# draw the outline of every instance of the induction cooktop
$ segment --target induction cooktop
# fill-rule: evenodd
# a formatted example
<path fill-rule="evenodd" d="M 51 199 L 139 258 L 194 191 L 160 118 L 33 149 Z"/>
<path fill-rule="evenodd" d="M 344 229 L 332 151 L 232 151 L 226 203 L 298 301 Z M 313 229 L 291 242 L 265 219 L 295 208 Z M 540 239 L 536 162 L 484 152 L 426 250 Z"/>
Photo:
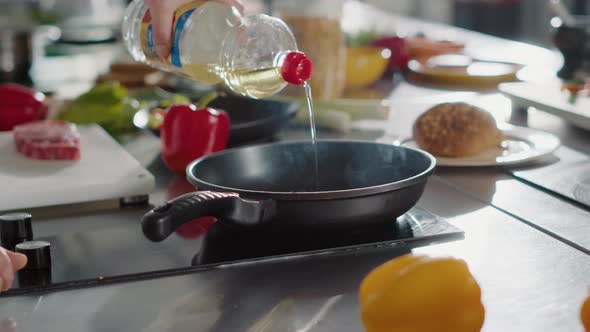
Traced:
<path fill-rule="evenodd" d="M 284 259 L 309 258 L 319 255 L 328 255 L 352 250 L 365 251 L 390 247 L 397 250 L 404 247 L 413 248 L 463 238 L 463 232 L 439 217 L 419 207 L 415 207 L 400 218 L 376 226 L 353 230 L 323 232 L 315 231 L 287 232 L 267 231 L 259 229 L 234 229 L 208 218 L 202 218 L 186 224 L 162 242 L 152 242 L 144 237 L 139 222 L 123 223 L 119 226 L 101 230 L 63 234 L 56 236 L 35 238 L 36 241 L 50 242 L 51 263 L 49 268 L 43 269 L 19 271 L 13 288 L 0 296 L 8 296 L 34 292 L 82 287 L 175 274 L 189 273 L 214 268 L 225 268 L 244 263 L 261 263 Z"/>

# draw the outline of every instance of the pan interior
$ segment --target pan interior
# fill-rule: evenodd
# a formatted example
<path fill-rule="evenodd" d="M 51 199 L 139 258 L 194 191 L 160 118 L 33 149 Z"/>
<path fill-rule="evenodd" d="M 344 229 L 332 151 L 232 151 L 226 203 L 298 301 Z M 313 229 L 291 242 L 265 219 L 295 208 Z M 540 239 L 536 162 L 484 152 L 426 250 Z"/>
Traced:
<path fill-rule="evenodd" d="M 217 187 L 233 188 L 239 190 L 292 193 L 298 192 L 336 191 L 377 186 L 398 182 L 420 174 L 428 170 L 432 165 L 432 160 L 421 152 L 397 146 L 364 142 L 318 141 L 318 174 L 316 183 L 315 169 L 311 142 L 302 142 L 262 145 L 228 151 L 205 157 L 193 166 L 189 171 L 198 181 Z"/>

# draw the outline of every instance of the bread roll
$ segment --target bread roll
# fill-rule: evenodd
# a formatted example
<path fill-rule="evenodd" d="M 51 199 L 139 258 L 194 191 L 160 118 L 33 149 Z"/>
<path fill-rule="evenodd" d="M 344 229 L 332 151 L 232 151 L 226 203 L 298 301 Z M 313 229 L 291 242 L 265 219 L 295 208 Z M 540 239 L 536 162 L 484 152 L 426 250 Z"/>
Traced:
<path fill-rule="evenodd" d="M 462 157 L 474 155 L 486 150 L 500 145 L 503 138 L 501 131 L 497 128 L 495 120 L 492 115 L 480 108 L 466 103 L 443 103 L 433 107 L 420 116 L 416 121 L 413 128 L 413 138 L 420 148 L 440 157 Z"/>

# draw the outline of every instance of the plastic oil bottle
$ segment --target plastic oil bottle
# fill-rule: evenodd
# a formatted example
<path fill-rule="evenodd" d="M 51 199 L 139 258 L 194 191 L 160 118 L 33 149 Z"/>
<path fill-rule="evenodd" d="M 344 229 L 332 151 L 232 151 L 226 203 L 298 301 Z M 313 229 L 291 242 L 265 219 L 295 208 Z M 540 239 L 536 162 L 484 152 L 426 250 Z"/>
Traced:
<path fill-rule="evenodd" d="M 243 16 L 237 8 L 215 1 L 195 0 L 182 6 L 176 10 L 173 21 L 171 53 L 167 59 L 161 59 L 156 55 L 152 34 L 151 15 L 144 0 L 134 0 L 128 7 L 125 14 L 122 28 L 123 38 L 128 51 L 135 60 L 166 71 L 176 73 L 207 84 L 216 84 L 221 83 L 237 94 L 253 98 L 263 98 L 272 96 L 279 92 L 288 84 L 302 85 L 311 78 L 312 66 L 311 60 L 303 53 L 298 51 L 294 36 L 286 24 L 277 18 L 262 14 L 247 16 Z"/>

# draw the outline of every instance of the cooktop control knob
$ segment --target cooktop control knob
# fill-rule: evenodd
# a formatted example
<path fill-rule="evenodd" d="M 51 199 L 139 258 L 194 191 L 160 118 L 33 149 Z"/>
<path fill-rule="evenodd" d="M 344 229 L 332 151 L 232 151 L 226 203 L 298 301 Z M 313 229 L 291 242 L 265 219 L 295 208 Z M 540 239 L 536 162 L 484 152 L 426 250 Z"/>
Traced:
<path fill-rule="evenodd" d="M 32 224 L 31 222 L 32 218 L 31 214 L 20 212 L 18 213 L 13 213 L 0 215 L 0 238 L 3 247 L 10 250 L 14 250 L 15 246 L 19 243 L 33 240 Z"/>
<path fill-rule="evenodd" d="M 29 270 L 51 269 L 51 262 L 50 243 L 43 241 L 29 241 L 20 243 L 15 246 L 15 251 L 23 254 L 27 256 L 28 260 L 27 264 L 24 269 Z"/>

